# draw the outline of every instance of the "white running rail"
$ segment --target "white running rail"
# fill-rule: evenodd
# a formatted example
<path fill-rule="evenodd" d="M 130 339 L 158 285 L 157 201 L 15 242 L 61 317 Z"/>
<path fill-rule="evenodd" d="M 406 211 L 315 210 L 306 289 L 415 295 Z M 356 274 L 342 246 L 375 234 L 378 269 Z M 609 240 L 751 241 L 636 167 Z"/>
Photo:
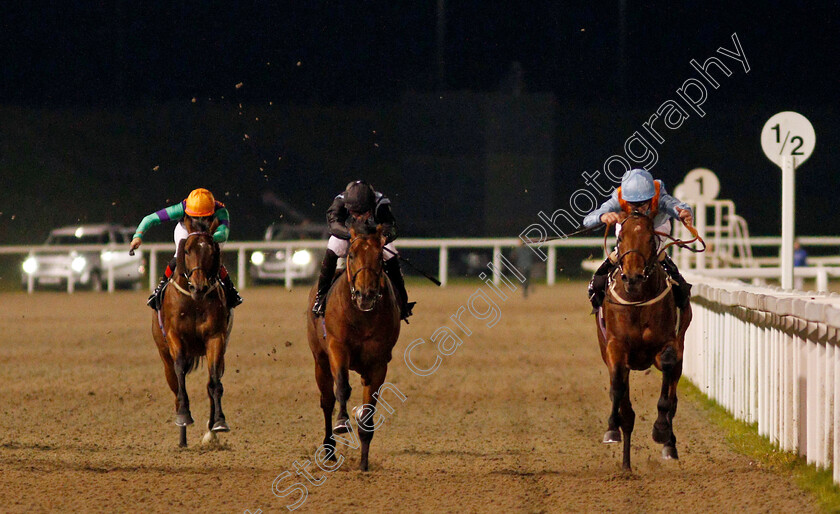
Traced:
<path fill-rule="evenodd" d="M 686 278 L 695 284 L 692 293 L 693 320 L 686 335 L 683 374 L 704 393 L 715 400 L 738 419 L 757 424 L 759 433 L 783 450 L 796 452 L 820 468 L 827 469 L 840 461 L 840 331 L 840 295 L 784 290 L 716 279 L 703 274 L 688 272 Z M 840 464 L 833 469 L 833 480 L 840 485 Z"/>

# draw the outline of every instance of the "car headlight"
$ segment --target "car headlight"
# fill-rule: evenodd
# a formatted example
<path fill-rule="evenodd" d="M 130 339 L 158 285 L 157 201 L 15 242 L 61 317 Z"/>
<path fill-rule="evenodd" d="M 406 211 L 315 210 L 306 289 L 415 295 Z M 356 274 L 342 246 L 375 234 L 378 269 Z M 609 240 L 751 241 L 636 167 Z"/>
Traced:
<path fill-rule="evenodd" d="M 38 268 L 38 263 L 35 257 L 31 256 L 23 261 L 22 267 L 24 272 L 28 274 L 34 273 Z"/>
<path fill-rule="evenodd" d="M 71 266 L 72 270 L 78 273 L 82 272 L 86 266 L 87 262 L 85 258 L 81 256 L 76 256 L 72 261 Z"/>
<path fill-rule="evenodd" d="M 265 261 L 265 255 L 262 251 L 257 251 L 253 253 L 252 254 L 250 259 L 252 264 L 258 266 L 262 265 Z"/>
<path fill-rule="evenodd" d="M 310 263 L 312 259 L 312 255 L 310 251 L 306 250 L 299 250 L 295 251 L 292 257 L 292 262 L 296 265 L 301 266 L 305 266 Z"/>

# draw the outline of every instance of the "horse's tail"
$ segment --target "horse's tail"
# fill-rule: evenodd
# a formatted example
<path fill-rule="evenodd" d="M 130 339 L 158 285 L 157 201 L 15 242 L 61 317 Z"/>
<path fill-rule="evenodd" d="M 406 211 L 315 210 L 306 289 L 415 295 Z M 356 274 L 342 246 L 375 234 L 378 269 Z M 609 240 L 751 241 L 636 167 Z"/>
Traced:
<path fill-rule="evenodd" d="M 188 374 L 197 369 L 200 365 L 201 361 L 204 357 L 203 355 L 192 356 L 187 358 L 185 369 L 185 373 Z"/>

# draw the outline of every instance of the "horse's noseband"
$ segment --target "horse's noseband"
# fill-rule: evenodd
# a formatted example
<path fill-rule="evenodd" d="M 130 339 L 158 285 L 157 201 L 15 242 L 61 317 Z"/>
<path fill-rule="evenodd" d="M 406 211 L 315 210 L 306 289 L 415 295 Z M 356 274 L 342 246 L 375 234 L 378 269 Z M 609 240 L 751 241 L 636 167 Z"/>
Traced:
<path fill-rule="evenodd" d="M 350 277 L 350 284 L 351 296 L 354 300 L 358 300 L 361 296 L 362 292 L 355 288 L 355 284 L 356 278 L 359 273 L 364 270 L 368 270 L 374 273 L 374 269 L 369 267 L 361 267 L 354 272 Z M 379 288 L 375 297 L 374 296 L 373 305 L 382 297 L 382 290 L 383 289 Z M 377 279 L 376 277 L 377 282 L 380 282 L 382 273 L 382 268 L 380 265 L 380 269 L 376 271 Z"/>

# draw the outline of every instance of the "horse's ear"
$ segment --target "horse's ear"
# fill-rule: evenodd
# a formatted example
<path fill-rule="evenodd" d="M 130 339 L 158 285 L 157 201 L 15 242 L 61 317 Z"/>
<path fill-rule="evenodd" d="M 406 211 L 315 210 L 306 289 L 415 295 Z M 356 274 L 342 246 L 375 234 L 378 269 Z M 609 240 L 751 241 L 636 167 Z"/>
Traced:
<path fill-rule="evenodd" d="M 618 222 L 619 224 L 624 222 L 629 216 L 629 213 L 625 211 L 619 213 L 619 218 L 620 218 Z"/>
<path fill-rule="evenodd" d="M 220 224 L 220 220 L 218 218 L 214 218 L 213 222 L 212 222 L 208 231 L 212 235 L 216 230 Z"/>
<path fill-rule="evenodd" d="M 358 236 L 357 235 L 356 231 L 353 225 L 351 225 L 349 229 L 350 238 L 353 239 L 354 239 Z"/>
<path fill-rule="evenodd" d="M 184 225 L 187 230 L 188 233 L 192 233 L 194 231 L 192 227 L 193 218 L 191 216 L 187 215 L 186 215 L 183 220 Z"/>

